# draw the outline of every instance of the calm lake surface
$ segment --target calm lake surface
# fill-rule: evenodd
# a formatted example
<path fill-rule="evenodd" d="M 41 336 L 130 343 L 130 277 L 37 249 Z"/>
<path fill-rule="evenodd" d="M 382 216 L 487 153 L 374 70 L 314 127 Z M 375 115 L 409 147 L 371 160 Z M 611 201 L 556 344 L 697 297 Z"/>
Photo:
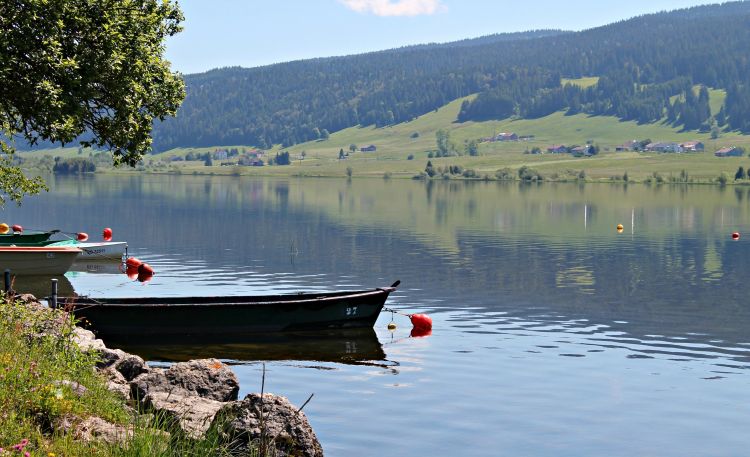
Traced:
<path fill-rule="evenodd" d="M 116 240 L 127 240 L 132 254 L 151 264 L 158 274 L 147 284 L 134 283 L 108 266 L 82 264 L 67 274 L 65 286 L 95 296 L 223 295 L 366 288 L 403 283 L 386 305 L 407 312 L 426 312 L 435 320 L 432 336 L 412 338 L 408 319 L 396 315 L 397 331 L 385 329 L 392 315 L 384 312 L 372 331 L 195 347 L 144 346 L 133 349 L 155 362 L 211 355 L 230 362 L 241 381 L 241 396 L 260 389 L 262 366 L 266 363 L 266 390 L 287 396 L 298 406 L 312 393 L 316 394 L 305 410 L 328 456 L 434 455 L 493 456 L 742 456 L 750 447 L 750 187 L 472 183 L 318 179 L 263 179 L 191 176 L 98 176 L 89 178 L 50 178 L 51 193 L 26 200 L 22 207 L 6 206 L 2 220 L 27 227 L 85 231 L 97 240 L 103 227 L 113 227 Z M 746 235 L 737 242 L 730 239 L 734 230 Z"/>

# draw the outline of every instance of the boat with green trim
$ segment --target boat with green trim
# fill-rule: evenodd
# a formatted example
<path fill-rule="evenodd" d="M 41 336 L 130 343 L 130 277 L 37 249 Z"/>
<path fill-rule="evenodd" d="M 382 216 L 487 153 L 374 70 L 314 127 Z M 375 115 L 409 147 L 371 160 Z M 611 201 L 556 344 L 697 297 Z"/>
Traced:
<path fill-rule="evenodd" d="M 12 232 L 0 234 L 0 246 L 43 246 L 56 241 L 50 241 L 50 237 L 55 234 L 60 233 L 60 230 L 53 230 L 49 231 L 34 231 Z"/>

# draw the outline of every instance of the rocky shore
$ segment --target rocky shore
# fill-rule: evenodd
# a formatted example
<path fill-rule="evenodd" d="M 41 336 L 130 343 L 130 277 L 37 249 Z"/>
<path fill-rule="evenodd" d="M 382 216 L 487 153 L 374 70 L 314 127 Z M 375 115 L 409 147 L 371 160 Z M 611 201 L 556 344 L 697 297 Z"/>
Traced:
<path fill-rule="evenodd" d="M 166 368 L 151 367 L 141 357 L 108 347 L 90 331 L 76 326 L 72 341 L 85 352 L 95 351 L 98 356 L 97 371 L 104 379 L 109 390 L 117 394 L 129 406 L 134 422 L 153 421 L 155 427 L 164 429 L 165 438 L 171 432 L 181 433 L 190 438 L 198 440 L 208 435 L 215 437 L 235 455 L 248 455 L 251 448 L 265 449 L 268 455 L 315 457 L 323 456 L 322 448 L 304 413 L 283 397 L 268 393 L 261 394 L 251 393 L 242 400 L 238 399 L 239 385 L 237 377 L 227 365 L 216 359 L 195 360 L 174 364 Z M 92 417 L 87 418 L 63 417 L 52 424 L 53 430 L 83 440 L 102 440 L 113 444 L 125 442 L 132 433 L 129 427 L 110 423 L 100 418 Z M 74 380 L 59 381 L 76 390 L 86 390 Z M 28 306 L 43 306 L 30 295 L 22 298 Z"/>

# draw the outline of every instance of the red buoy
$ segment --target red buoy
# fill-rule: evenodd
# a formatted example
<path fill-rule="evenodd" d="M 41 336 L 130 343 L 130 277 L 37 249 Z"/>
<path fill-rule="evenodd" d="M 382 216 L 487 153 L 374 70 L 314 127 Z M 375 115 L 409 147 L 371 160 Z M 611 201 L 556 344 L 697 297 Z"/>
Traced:
<path fill-rule="evenodd" d="M 127 266 L 125 272 L 129 279 L 134 280 L 138 278 L 138 267 L 136 266 Z"/>
<path fill-rule="evenodd" d="M 415 330 L 432 330 L 432 319 L 428 316 L 424 314 L 414 314 L 409 317 Z"/>
<path fill-rule="evenodd" d="M 411 330 L 410 336 L 414 338 L 421 338 L 431 336 L 432 332 L 432 329 L 428 329 L 416 328 L 416 327 Z"/>
<path fill-rule="evenodd" d="M 103 229 L 103 234 L 102 232 L 103 240 L 106 241 L 111 241 L 112 239 L 113 234 L 112 229 L 107 227 Z"/>
<path fill-rule="evenodd" d="M 129 257 L 126 261 L 126 267 L 129 268 L 135 268 L 137 269 L 142 263 L 140 260 L 134 257 Z"/>
<path fill-rule="evenodd" d="M 16 225 L 18 224 L 14 225 L 10 228 L 14 231 L 12 232 L 22 233 L 23 231 L 23 227 L 20 225 Z"/>
<path fill-rule="evenodd" d="M 735 232 L 733 233 L 732 234 L 732 239 L 737 240 L 740 238 L 740 234 L 739 232 Z"/>
<path fill-rule="evenodd" d="M 138 274 L 137 278 L 139 282 L 146 282 L 152 279 L 154 272 L 153 268 L 147 263 L 143 263 L 137 267 Z"/>
<path fill-rule="evenodd" d="M 84 232 L 81 232 L 77 233 L 77 240 L 80 241 L 87 241 L 88 239 L 88 234 Z"/>

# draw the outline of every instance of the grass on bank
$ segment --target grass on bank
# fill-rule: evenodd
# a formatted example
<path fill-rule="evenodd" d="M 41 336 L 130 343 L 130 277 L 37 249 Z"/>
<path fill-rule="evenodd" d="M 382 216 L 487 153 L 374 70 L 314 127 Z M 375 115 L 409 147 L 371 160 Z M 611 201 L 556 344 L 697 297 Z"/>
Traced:
<path fill-rule="evenodd" d="M 169 429 L 167 421 L 147 420 L 128 411 L 125 402 L 106 389 L 105 382 L 94 370 L 97 355 L 82 352 L 71 340 L 74 324 L 71 317 L 62 311 L 32 307 L 0 294 L 0 449 L 0 456 L 103 456 L 108 457 L 165 456 L 216 456 L 229 455 L 229 451 L 216 444 L 217 440 L 210 438 L 200 441 L 191 440 L 173 430 L 167 436 L 160 428 Z M 97 441 L 86 443 L 54 431 L 53 424 L 66 417 L 84 419 L 93 416 L 128 427 L 131 435 L 122 445 L 116 446 Z M 84 389 L 75 388 L 76 382 Z"/>

